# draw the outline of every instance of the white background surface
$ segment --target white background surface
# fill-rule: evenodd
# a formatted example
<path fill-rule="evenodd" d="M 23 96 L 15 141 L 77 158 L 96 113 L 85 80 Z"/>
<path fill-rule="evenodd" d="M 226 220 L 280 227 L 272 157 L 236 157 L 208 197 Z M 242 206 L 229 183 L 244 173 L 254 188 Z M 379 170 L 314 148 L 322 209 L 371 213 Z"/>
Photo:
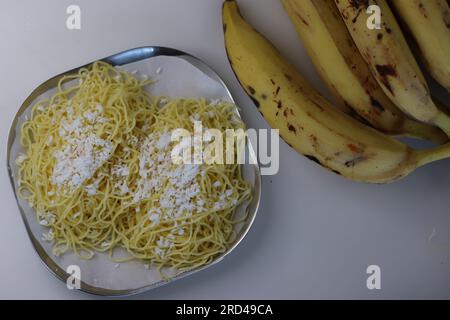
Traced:
<path fill-rule="evenodd" d="M 443 161 L 421 169 L 401 182 L 389 185 L 368 185 L 352 183 L 323 170 L 282 143 L 280 147 L 280 172 L 274 177 L 264 177 L 262 203 L 254 226 L 242 244 L 220 264 L 202 272 L 137 297 L 154 299 L 239 298 L 450 298 L 450 161 Z M 242 109 L 243 117 L 249 127 L 267 128 L 266 124 L 238 84 L 227 61 L 223 43 L 221 16 L 221 0 L 136 0 L 132 1 L 70 0 L 22 1 L 0 0 L 0 103 L 1 107 L 0 126 L 0 205 L 0 298 L 61 298 L 72 299 L 95 298 L 82 293 L 70 291 L 47 271 L 29 242 L 15 202 L 6 171 L 6 142 L 10 123 L 22 102 L 35 87 L 55 74 L 120 51 L 143 45 L 157 45 L 178 48 L 199 57 L 215 69 L 225 80 Z M 240 0 L 242 14 L 270 39 L 319 90 L 328 95 L 322 85 L 278 0 Z M 65 27 L 66 9 L 71 3 L 81 6 L 82 22 L 80 31 L 70 31 Z M 366 267 L 373 264 L 381 266 L 381 290 L 368 290 L 366 286 Z"/>

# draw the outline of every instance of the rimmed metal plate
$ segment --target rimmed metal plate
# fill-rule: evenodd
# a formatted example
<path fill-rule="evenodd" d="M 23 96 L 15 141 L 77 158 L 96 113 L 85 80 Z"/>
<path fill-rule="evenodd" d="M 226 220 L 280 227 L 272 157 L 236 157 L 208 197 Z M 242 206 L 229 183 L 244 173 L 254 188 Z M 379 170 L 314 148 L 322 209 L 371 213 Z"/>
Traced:
<path fill-rule="evenodd" d="M 66 272 L 68 264 L 77 263 L 81 265 L 81 290 L 88 293 L 106 296 L 112 296 L 129 295 L 144 292 L 167 283 L 150 270 L 146 270 L 141 262 L 137 261 L 121 264 L 119 268 L 113 262 L 97 261 L 77 261 L 75 256 L 71 257 L 69 253 L 57 258 L 51 254 L 51 245 L 44 242 L 41 238 L 43 227 L 38 225 L 35 215 L 30 207 L 19 198 L 17 192 L 17 167 L 14 161 L 20 152 L 19 133 L 19 128 L 23 119 L 37 100 L 55 90 L 60 79 L 66 75 L 77 73 L 79 69 L 90 65 L 91 63 L 63 73 L 48 80 L 35 89 L 21 106 L 11 126 L 8 139 L 7 162 L 7 167 L 11 183 L 21 215 L 30 239 L 37 253 L 44 263 L 53 274 L 65 283 L 70 275 Z M 163 62 L 170 70 L 172 65 L 180 62 L 187 63 L 196 70 L 192 75 L 187 75 L 192 81 L 185 82 L 190 92 L 204 91 L 207 98 L 214 98 L 217 93 L 209 92 L 209 88 L 216 88 L 222 98 L 225 96 L 226 100 L 233 102 L 233 98 L 221 78 L 208 66 L 200 60 L 184 52 L 170 48 L 149 46 L 132 49 L 101 59 L 115 66 L 121 66 L 125 68 L 135 65 L 143 66 L 147 71 L 155 68 L 155 61 Z M 261 193 L 261 180 L 259 168 L 253 148 L 248 139 L 246 149 L 249 162 L 243 165 L 243 174 L 245 179 L 251 183 L 253 190 L 253 200 L 237 209 L 236 214 L 247 215 L 244 221 L 236 226 L 235 231 L 237 236 L 226 252 L 217 257 L 212 263 L 189 271 L 175 273 L 171 281 L 196 273 L 219 262 L 238 246 L 249 230 L 254 220 L 259 204 Z M 171 77 L 171 72 L 162 72 L 159 76 L 160 78 Z M 236 107 L 236 114 L 240 114 Z"/>

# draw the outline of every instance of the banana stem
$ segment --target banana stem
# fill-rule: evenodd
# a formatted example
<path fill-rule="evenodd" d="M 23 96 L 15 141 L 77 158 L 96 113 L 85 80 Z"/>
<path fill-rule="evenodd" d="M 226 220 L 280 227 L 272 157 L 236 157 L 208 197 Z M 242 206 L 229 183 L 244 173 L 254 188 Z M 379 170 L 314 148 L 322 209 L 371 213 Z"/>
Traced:
<path fill-rule="evenodd" d="M 436 127 L 418 122 L 414 121 L 410 121 L 406 120 L 403 125 L 402 131 L 405 132 L 405 136 L 430 141 L 437 145 L 441 145 L 449 141 L 449 137 L 440 129 Z"/>
<path fill-rule="evenodd" d="M 416 151 L 415 159 L 416 159 L 418 166 L 418 167 L 423 166 L 432 162 L 448 158 L 450 158 L 450 142 L 443 145 L 433 148 L 428 149 L 426 150 Z"/>

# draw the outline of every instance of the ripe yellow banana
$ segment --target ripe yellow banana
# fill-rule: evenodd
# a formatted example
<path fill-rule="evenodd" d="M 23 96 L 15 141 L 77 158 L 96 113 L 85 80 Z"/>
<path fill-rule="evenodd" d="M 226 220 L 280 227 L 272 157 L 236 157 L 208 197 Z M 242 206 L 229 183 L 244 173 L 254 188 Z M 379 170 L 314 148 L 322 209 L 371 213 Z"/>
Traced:
<path fill-rule="evenodd" d="M 417 63 L 386 0 L 334 0 L 355 43 L 379 84 L 390 99 L 403 111 L 418 120 L 434 124 L 441 128 L 450 136 L 450 117 L 437 108 L 431 98 L 430 91 Z M 381 29 L 369 29 L 367 25 L 368 16 L 365 11 L 371 5 L 377 5 L 381 8 L 382 22 Z"/>
<path fill-rule="evenodd" d="M 297 151 L 336 173 L 353 180 L 374 183 L 386 183 L 402 178 L 419 166 L 450 156 L 450 144 L 424 151 L 415 151 L 406 145 L 359 122 L 334 107 L 305 81 L 290 63 L 286 61 L 272 44 L 248 24 L 240 15 L 236 1 L 224 1 L 223 10 L 223 24 L 226 50 L 231 65 L 243 88 L 252 99 L 259 110 L 272 127 L 280 130 L 281 137 Z"/>
<path fill-rule="evenodd" d="M 450 92 L 450 11 L 449 6 L 446 0 L 396 0 L 391 2 L 399 15 L 411 33 L 419 47 L 421 54 L 428 69 L 436 81 L 437 81 Z"/>
<path fill-rule="evenodd" d="M 369 68 L 356 47 L 347 29 L 333 0 L 281 0 L 305 46 L 318 72 L 333 94 L 346 105 L 350 107 L 373 127 L 383 132 L 391 135 L 408 136 L 422 138 L 440 143 L 447 141 L 448 137 L 439 129 L 411 119 L 395 106 L 385 94 L 373 76 Z"/>

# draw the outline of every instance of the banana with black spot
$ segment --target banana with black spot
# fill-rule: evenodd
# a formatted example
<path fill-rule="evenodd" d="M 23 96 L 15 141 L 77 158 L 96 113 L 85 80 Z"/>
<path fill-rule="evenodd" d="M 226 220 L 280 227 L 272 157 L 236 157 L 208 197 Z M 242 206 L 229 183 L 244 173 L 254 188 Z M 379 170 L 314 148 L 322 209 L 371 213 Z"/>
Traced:
<path fill-rule="evenodd" d="M 386 0 L 334 0 L 349 31 L 355 43 L 376 79 L 388 97 L 405 113 L 418 120 L 436 125 L 450 136 L 450 117 L 440 110 L 433 101 L 426 81 L 412 53 L 396 19 Z M 381 29 L 369 29 L 367 25 L 367 18 L 366 11 L 370 5 L 377 5 L 381 9 L 382 19 Z"/>
<path fill-rule="evenodd" d="M 399 136 L 407 136 L 431 140 L 439 144 L 449 141 L 447 135 L 438 128 L 412 119 L 401 111 L 385 94 L 375 79 L 352 39 L 333 0 L 280 0 L 291 19 L 313 63 L 324 82 L 335 96 L 342 103 L 349 106 L 362 118 L 374 128 L 390 135 Z"/>
<path fill-rule="evenodd" d="M 334 172 L 352 180 L 373 183 L 385 183 L 397 180 L 407 175 L 420 166 L 450 156 L 450 144 L 423 151 L 416 151 L 404 144 L 373 129 L 357 121 L 334 107 L 306 82 L 303 78 L 270 42 L 248 24 L 241 16 L 235 1 L 225 1 L 223 5 L 223 16 L 225 45 L 231 65 L 244 90 L 250 95 L 261 113 L 272 127 L 280 130 L 281 137 L 295 150 Z"/>

